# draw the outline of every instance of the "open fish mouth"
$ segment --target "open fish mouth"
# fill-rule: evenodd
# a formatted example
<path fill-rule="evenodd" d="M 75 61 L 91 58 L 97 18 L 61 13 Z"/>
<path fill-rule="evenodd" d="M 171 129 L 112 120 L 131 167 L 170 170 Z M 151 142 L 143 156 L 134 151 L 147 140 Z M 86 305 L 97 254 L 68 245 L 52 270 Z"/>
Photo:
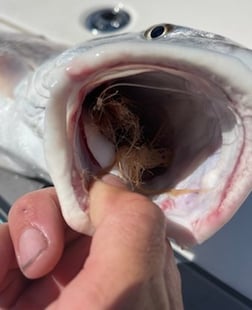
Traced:
<path fill-rule="evenodd" d="M 134 73 L 134 67 L 132 76 L 128 68 L 127 76 L 106 82 L 93 90 L 86 96 L 80 120 L 84 125 L 79 127 L 84 129 L 85 137 L 84 149 L 86 147 L 90 158 L 88 164 L 91 168 L 94 160 L 98 175 L 108 172 L 112 169 L 125 179 L 134 191 L 153 196 L 166 192 L 175 193 L 177 184 L 189 176 L 193 182 L 193 173 L 203 162 L 208 160 L 213 153 L 221 147 L 223 141 L 222 134 L 225 130 L 232 130 L 236 122 L 235 117 L 229 108 L 227 96 L 215 86 L 188 73 L 182 73 L 178 74 L 172 70 L 142 69 L 143 72 Z M 184 188 L 185 191 L 197 192 L 202 190 L 196 182 L 194 188 Z M 79 146 L 81 144 L 82 135 L 79 135 Z M 103 142 L 101 150 L 101 139 Z"/>
<path fill-rule="evenodd" d="M 116 53 L 103 46 L 102 52 L 109 57 L 94 57 L 88 64 L 80 57 L 75 58 L 67 68 L 60 65 L 58 69 L 64 74 L 64 82 L 54 83 L 55 78 L 49 78 L 52 93 L 46 114 L 46 154 L 50 173 L 59 195 L 63 214 L 68 224 L 79 232 L 92 233 L 88 215 L 88 190 L 94 179 L 108 173 L 114 173 L 124 179 L 134 191 L 147 195 L 162 209 L 168 221 L 167 230 L 168 237 L 175 239 L 181 246 L 202 242 L 228 221 L 248 194 L 251 180 L 245 170 L 248 163 L 247 155 L 251 147 L 247 145 L 249 125 L 240 104 L 249 100 L 248 87 L 239 81 L 233 81 L 225 70 L 229 62 L 224 55 L 219 54 L 214 61 L 224 61 L 223 70 L 212 68 L 213 63 L 212 52 L 204 52 L 204 60 L 198 64 L 191 57 L 190 50 L 178 49 L 178 54 L 172 50 L 164 55 L 159 50 L 159 57 L 153 58 L 151 49 L 144 54 L 135 56 L 142 48 L 137 49 L 134 55 L 124 52 L 126 47 L 122 45 Z M 234 71 L 238 72 L 236 60 L 232 59 Z M 57 114 L 58 122 L 53 118 Z M 55 146 L 59 151 L 55 155 Z M 99 54 L 98 50 L 91 55 Z"/>

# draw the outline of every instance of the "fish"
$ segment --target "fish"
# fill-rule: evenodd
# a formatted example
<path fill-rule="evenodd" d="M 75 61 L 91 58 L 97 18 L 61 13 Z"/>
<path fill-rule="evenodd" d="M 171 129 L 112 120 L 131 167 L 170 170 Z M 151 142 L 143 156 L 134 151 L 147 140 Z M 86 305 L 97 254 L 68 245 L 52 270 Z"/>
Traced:
<path fill-rule="evenodd" d="M 0 165 L 5 169 L 31 177 L 39 177 L 53 183 L 59 198 L 62 214 L 67 224 L 77 232 L 92 235 L 94 231 L 89 215 L 88 194 L 93 182 L 109 172 L 123 179 L 131 190 L 149 197 L 163 212 L 167 220 L 167 236 L 182 246 L 192 246 L 203 242 L 209 238 L 231 219 L 251 191 L 252 177 L 252 51 L 229 39 L 217 34 L 167 23 L 154 25 L 143 31 L 100 37 L 70 47 L 50 41 L 42 36 L 0 33 Z"/>

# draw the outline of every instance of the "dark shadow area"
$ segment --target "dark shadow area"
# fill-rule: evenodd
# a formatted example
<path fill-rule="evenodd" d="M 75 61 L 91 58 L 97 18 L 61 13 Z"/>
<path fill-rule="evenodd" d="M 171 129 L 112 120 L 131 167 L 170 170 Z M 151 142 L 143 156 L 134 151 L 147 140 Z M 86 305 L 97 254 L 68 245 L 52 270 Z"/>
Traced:
<path fill-rule="evenodd" d="M 193 263 L 187 262 L 182 258 L 180 262 L 180 256 L 176 255 L 179 261 L 178 266 L 181 274 L 183 294 L 184 306 L 184 310 L 220 310 L 224 309 L 233 310 L 248 310 L 252 309 L 252 301 L 236 291 L 213 276 Z"/>

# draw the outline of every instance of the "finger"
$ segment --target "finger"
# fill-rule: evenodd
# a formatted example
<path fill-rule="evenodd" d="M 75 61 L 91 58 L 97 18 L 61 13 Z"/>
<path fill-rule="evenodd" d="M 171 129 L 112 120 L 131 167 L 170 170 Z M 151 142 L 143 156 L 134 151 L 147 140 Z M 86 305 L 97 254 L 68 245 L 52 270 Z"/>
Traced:
<path fill-rule="evenodd" d="M 30 193 L 19 199 L 11 208 L 9 216 L 9 226 L 11 237 L 13 241 L 15 251 L 19 265 L 25 275 L 29 278 L 35 278 L 40 277 L 51 271 L 58 261 L 62 253 L 64 245 L 64 233 L 65 225 L 60 212 L 58 200 L 54 189 L 52 188 L 45 189 Z"/>
<path fill-rule="evenodd" d="M 0 224 L 0 259 L 1 263 L 0 274 L 0 308 L 5 309 L 9 307 L 13 302 L 21 291 L 22 291 L 26 281 L 21 273 L 17 267 L 14 250 L 12 244 L 9 232 L 8 225 L 6 224 Z"/>
<path fill-rule="evenodd" d="M 0 255 L 1 259 L 0 278 L 0 283 L 2 283 L 4 278 L 5 278 L 6 273 L 11 269 L 17 266 L 15 258 L 15 255 L 10 236 L 8 226 L 8 224 L 0 224 Z"/>
<path fill-rule="evenodd" d="M 121 184 L 117 187 L 97 181 L 91 189 L 90 194 L 90 216 L 96 230 L 92 243 L 89 256 L 84 266 L 84 268 L 65 290 L 58 301 L 57 307 L 63 306 L 68 307 L 80 305 L 89 309 L 109 309 L 122 295 L 127 302 L 129 294 L 136 296 L 132 299 L 139 297 L 139 290 L 143 289 L 157 281 L 157 277 L 160 278 L 161 292 L 165 290 L 164 278 L 163 273 L 165 269 L 165 256 L 167 249 L 165 242 L 165 223 L 164 218 L 159 208 L 146 198 L 138 194 L 130 192 Z M 114 183 L 115 179 L 111 179 L 109 183 Z M 70 297 L 74 295 L 74 300 Z M 71 299 L 71 305 L 68 303 Z"/>
<path fill-rule="evenodd" d="M 134 263 L 138 258 L 142 263 L 150 253 L 164 253 L 165 251 L 165 223 L 163 214 L 157 206 L 144 196 L 129 191 L 125 185 L 124 187 L 117 177 L 109 176 L 106 180 L 106 184 L 103 182 L 96 182 L 90 193 L 90 216 L 94 226 L 96 227 L 96 232 L 91 250 L 91 255 L 97 251 L 108 254 L 108 261 L 115 254 L 124 258 L 128 257 L 128 261 L 134 260 Z M 154 257 L 158 259 L 163 255 L 153 255 L 152 260 L 147 262 L 149 267 L 151 261 L 155 265 Z M 105 243 L 100 241 L 103 234 L 106 236 Z M 115 249 L 114 244 L 119 244 Z M 115 182 L 119 183 L 115 187 Z"/>
<path fill-rule="evenodd" d="M 90 277 L 93 279 L 94 287 L 98 287 L 100 281 L 108 284 L 105 287 L 104 300 L 108 300 L 108 307 L 115 303 L 131 305 L 129 299 L 134 303 L 140 294 L 149 286 L 163 293 L 165 288 L 163 276 L 164 276 L 166 248 L 165 235 L 165 221 L 161 210 L 146 197 L 129 191 L 125 186 L 114 186 L 115 179 L 110 177 L 105 180 L 107 184 L 101 182 L 97 182 L 90 193 L 90 215 L 96 230 L 91 249 L 90 258 L 86 265 L 89 264 Z M 161 304 L 166 304 L 166 300 L 162 300 L 164 295 L 158 296 L 155 294 Z M 149 296 L 144 296 L 150 305 Z M 92 267 L 95 271 L 96 277 L 93 276 Z M 110 292 L 110 298 L 107 297 Z M 110 286 L 110 290 L 106 290 Z"/>
<path fill-rule="evenodd" d="M 165 259 L 166 263 L 165 264 L 165 290 L 168 297 L 170 308 L 171 309 L 182 310 L 184 309 L 183 305 L 182 290 L 181 279 L 179 271 L 174 257 L 172 251 L 171 246 L 168 241 L 167 246 L 167 251 Z"/>

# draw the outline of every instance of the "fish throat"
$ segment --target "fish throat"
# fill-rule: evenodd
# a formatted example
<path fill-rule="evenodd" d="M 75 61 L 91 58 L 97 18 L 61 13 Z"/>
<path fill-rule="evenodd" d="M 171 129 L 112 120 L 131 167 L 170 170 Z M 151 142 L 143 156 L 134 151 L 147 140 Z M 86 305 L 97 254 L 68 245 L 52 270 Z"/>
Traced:
<path fill-rule="evenodd" d="M 116 83 L 108 86 L 101 87 L 92 92 L 87 99 L 88 104 L 87 111 L 90 116 L 91 121 L 96 125 L 101 134 L 115 146 L 115 159 L 112 166 L 117 167 L 122 177 L 131 185 L 134 190 L 141 190 L 141 186 L 154 177 L 165 172 L 171 161 L 172 151 L 169 147 L 169 145 L 165 145 L 165 139 L 166 135 L 164 130 L 165 126 L 161 126 L 153 120 L 153 115 L 149 115 L 148 109 L 144 109 L 122 89 L 126 87 L 139 87 L 139 85 L 129 85 L 126 83 Z M 104 169 L 104 174 L 113 167 L 109 166 Z"/>
<path fill-rule="evenodd" d="M 223 144 L 223 132 L 232 131 L 236 123 L 236 117 L 228 97 L 218 86 L 207 80 L 191 73 L 170 69 L 147 69 L 137 70 L 134 66 L 132 70 L 122 71 L 122 75 L 115 79 L 113 70 L 107 72 L 107 79 L 105 80 L 103 75 L 97 86 L 87 91 L 82 106 L 82 110 L 79 123 L 84 127 L 84 132 L 79 132 L 76 143 L 81 149 L 77 154 L 81 154 L 78 160 L 80 169 L 85 169 L 85 174 L 90 176 L 99 177 L 111 171 L 115 172 L 121 176 L 135 191 L 152 196 L 172 190 L 181 182 L 189 177 L 193 184 L 194 173 L 200 166 L 209 160 L 214 153 L 220 149 Z"/>

